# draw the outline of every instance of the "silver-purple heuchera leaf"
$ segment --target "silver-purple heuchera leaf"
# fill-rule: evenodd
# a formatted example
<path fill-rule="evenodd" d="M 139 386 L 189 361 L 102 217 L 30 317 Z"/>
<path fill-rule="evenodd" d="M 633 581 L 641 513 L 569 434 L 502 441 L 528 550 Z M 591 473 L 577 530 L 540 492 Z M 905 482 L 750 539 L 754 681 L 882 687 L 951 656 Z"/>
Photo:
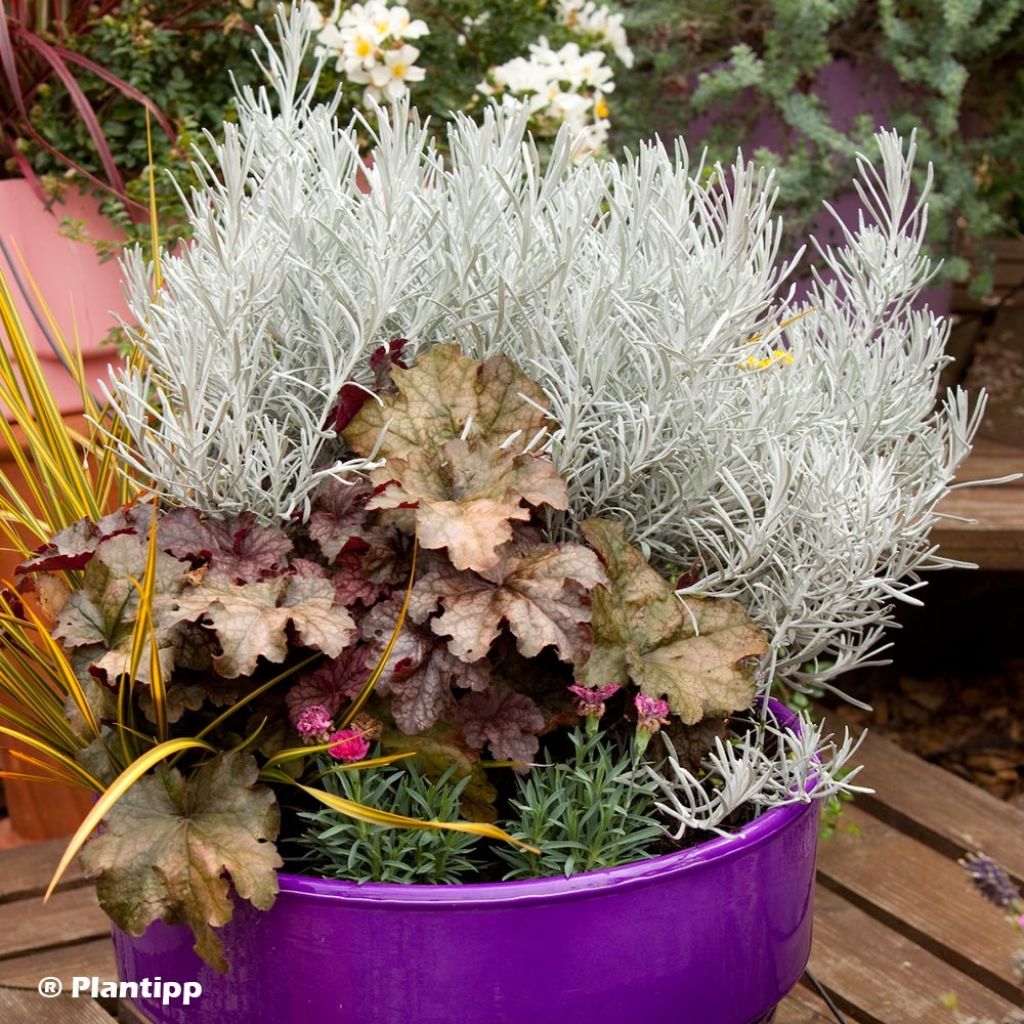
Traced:
<path fill-rule="evenodd" d="M 370 646 L 363 644 L 353 644 L 342 651 L 338 657 L 325 661 L 315 669 L 305 674 L 289 688 L 286 698 L 290 719 L 293 725 L 304 710 L 318 705 L 323 706 L 332 717 L 337 715 L 343 706 L 356 697 L 368 679 L 372 667 Z"/>
<path fill-rule="evenodd" d="M 210 575 L 237 582 L 255 582 L 281 572 L 293 547 L 292 543 L 282 529 L 260 525 L 250 512 L 225 521 L 202 516 L 193 509 L 174 509 L 162 517 L 158 527 L 158 538 L 161 548 L 181 559 L 196 559 L 208 564 Z"/>
<path fill-rule="evenodd" d="M 444 641 L 429 630 L 407 620 L 397 640 L 390 659 L 377 687 L 377 692 L 390 698 L 390 711 L 398 728 L 409 735 L 423 732 L 454 711 L 455 689 L 485 690 L 490 684 L 490 667 L 484 662 L 466 664 L 453 655 Z M 401 601 L 397 596 L 377 606 L 361 621 L 361 634 L 379 656 L 390 637 L 398 618 Z"/>
<path fill-rule="evenodd" d="M 529 764 L 539 749 L 539 736 L 545 725 L 545 716 L 529 697 L 504 686 L 494 684 L 485 693 L 469 693 L 458 702 L 457 720 L 462 729 L 465 740 L 470 746 L 482 751 L 486 747 L 495 759 L 510 760 Z"/>
<path fill-rule="evenodd" d="M 251 675 L 261 657 L 272 663 L 282 663 L 290 650 L 288 628 L 294 630 L 301 645 L 319 650 L 331 657 L 337 657 L 354 638 L 357 627 L 347 610 L 336 603 L 333 584 L 329 580 L 299 576 L 279 576 L 264 581 L 239 584 L 204 580 L 201 585 L 183 593 L 174 603 L 169 622 L 199 622 L 215 633 L 222 651 L 213 660 L 217 672 L 227 678 Z"/>
<path fill-rule="evenodd" d="M 122 507 L 94 522 L 88 519 L 79 520 L 55 535 L 50 542 L 16 568 L 16 573 L 20 575 L 42 572 L 69 571 L 83 569 L 88 564 L 99 545 L 105 540 L 121 534 L 147 534 L 154 510 L 149 503 Z"/>
<path fill-rule="evenodd" d="M 593 551 L 576 544 L 547 544 L 530 541 L 506 544 L 501 550 L 498 564 L 485 573 L 461 573 L 445 563 L 435 564 L 416 585 L 411 610 L 412 617 L 421 622 L 438 609 L 441 613 L 429 621 L 434 634 L 447 637 L 450 651 L 465 662 L 475 662 L 487 654 L 505 626 L 513 633 L 520 653 L 531 658 L 550 646 L 565 663 L 583 663 L 590 650 L 591 591 L 606 582 L 606 574 Z"/>

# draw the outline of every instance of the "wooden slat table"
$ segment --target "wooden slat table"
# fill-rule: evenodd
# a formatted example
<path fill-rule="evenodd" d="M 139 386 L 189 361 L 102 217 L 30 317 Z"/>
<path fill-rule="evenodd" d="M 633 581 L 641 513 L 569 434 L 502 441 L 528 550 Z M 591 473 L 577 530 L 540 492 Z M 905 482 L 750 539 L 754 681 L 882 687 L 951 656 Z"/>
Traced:
<path fill-rule="evenodd" d="M 974 893 L 956 858 L 979 849 L 1001 862 L 1018 881 L 1024 881 L 1024 814 L 964 781 L 899 750 L 885 739 L 869 737 L 863 749 L 864 783 L 877 789 L 873 796 L 860 797 L 843 815 L 838 834 L 820 844 L 815 935 L 810 970 L 850 1024 L 953 1024 L 941 998 L 955 993 L 962 1013 L 1001 1019 L 1014 1008 L 1024 1006 L 1024 997 L 1009 968 L 1017 940 L 1000 913 Z M 44 907 L 39 898 L 62 848 L 60 840 L 0 852 L 0 1024 L 113 1024 L 113 1020 L 137 1021 L 125 1008 L 82 1000 L 40 998 L 34 988 L 42 977 L 115 976 L 107 922 L 84 878 L 73 868 L 59 893 Z M 780 1008 L 774 1024 L 836 1024 L 830 1009 L 805 980 Z M 683 1012 L 679 1024 L 717 1024 L 686 1020 Z M 291 1024 L 283 1020 L 256 1024 Z"/>

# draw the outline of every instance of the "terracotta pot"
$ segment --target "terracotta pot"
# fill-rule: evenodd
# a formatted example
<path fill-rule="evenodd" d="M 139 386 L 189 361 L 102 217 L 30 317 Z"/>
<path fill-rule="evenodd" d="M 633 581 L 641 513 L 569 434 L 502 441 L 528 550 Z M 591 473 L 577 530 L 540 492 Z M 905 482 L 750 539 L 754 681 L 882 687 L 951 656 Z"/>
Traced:
<path fill-rule="evenodd" d="M 66 420 L 80 419 L 83 410 L 79 390 L 47 338 L 47 317 L 34 293 L 33 283 L 71 346 L 77 339 L 90 382 L 105 376 L 115 350 L 102 342 L 127 309 L 121 291 L 119 268 L 114 260 L 103 264 L 93 246 L 61 236 L 60 223 L 65 216 L 83 220 L 91 237 L 113 240 L 117 232 L 100 214 L 94 199 L 70 190 L 64 202 L 48 210 L 24 179 L 0 180 L 0 238 L 10 260 L 0 251 L 0 270 L 7 277 L 31 342 L 39 356 L 49 385 Z M 89 806 L 89 794 L 57 785 L 37 785 L 6 779 L 4 791 L 12 828 L 20 839 L 38 840 L 67 834 L 75 829 Z M 18 557 L 12 552 L 0 551 L 0 580 L 11 580 Z M 12 480 L 19 476 L 11 452 L 0 445 L 0 469 Z M 5 753 L 0 758 L 5 767 L 14 767 Z"/>

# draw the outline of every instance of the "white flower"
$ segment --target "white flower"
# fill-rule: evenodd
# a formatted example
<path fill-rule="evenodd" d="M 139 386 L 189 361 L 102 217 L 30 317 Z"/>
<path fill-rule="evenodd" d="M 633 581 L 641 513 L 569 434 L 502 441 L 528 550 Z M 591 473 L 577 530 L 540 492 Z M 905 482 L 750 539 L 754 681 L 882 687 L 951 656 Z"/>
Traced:
<path fill-rule="evenodd" d="M 613 12 L 605 5 L 599 6 L 592 0 L 559 0 L 559 18 L 562 23 L 580 32 L 598 37 L 608 46 L 619 60 L 629 69 L 633 66 L 634 58 L 623 23 L 624 15 L 620 12 Z"/>
<path fill-rule="evenodd" d="M 407 83 L 422 81 L 425 77 L 425 69 L 414 65 L 420 51 L 416 47 L 406 44 L 396 49 L 383 52 L 383 64 L 378 64 L 369 71 L 369 78 L 371 86 L 389 99 L 398 99 L 407 92 Z"/>
<path fill-rule="evenodd" d="M 307 22 L 313 32 L 318 32 L 324 28 L 326 21 L 318 5 L 310 0 L 305 0 L 302 6 L 306 14 Z"/>
<path fill-rule="evenodd" d="M 421 19 L 412 20 L 407 8 L 401 5 L 390 6 L 382 0 L 370 0 L 370 3 L 354 3 L 339 15 L 337 6 L 333 15 L 322 26 L 317 37 L 318 53 L 328 52 L 337 56 L 336 67 L 351 83 L 367 85 L 363 101 L 378 100 L 383 96 L 393 99 L 405 94 L 407 82 L 421 81 L 426 71 L 413 65 L 420 52 L 403 41 L 429 34 L 428 25 Z"/>
<path fill-rule="evenodd" d="M 529 57 L 517 57 L 491 69 L 490 80 L 480 84 L 477 90 L 486 95 L 517 96 L 527 104 L 530 113 L 540 120 L 534 126 L 546 133 L 564 123 L 572 129 L 575 141 L 574 153 L 580 159 L 601 149 L 608 135 L 607 106 L 604 96 L 614 90 L 613 71 L 604 64 L 605 54 L 597 50 L 583 52 L 577 43 L 569 42 L 555 51 L 544 36 L 529 46 Z"/>
<path fill-rule="evenodd" d="M 421 19 L 411 20 L 408 10 L 404 7 L 396 6 L 390 10 L 390 35 L 397 39 L 416 39 L 429 34 L 429 29 L 425 21 Z"/>

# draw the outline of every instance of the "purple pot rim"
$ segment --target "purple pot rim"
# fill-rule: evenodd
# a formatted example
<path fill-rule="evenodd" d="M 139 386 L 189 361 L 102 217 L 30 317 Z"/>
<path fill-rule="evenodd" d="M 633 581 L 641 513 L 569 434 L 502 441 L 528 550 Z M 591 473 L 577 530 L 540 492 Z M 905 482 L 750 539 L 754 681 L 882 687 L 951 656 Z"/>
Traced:
<path fill-rule="evenodd" d="M 468 909 L 481 904 L 486 905 L 598 895 L 609 890 L 651 884 L 688 872 L 695 872 L 720 864 L 773 840 L 814 810 L 814 800 L 808 798 L 770 809 L 728 836 L 719 836 L 687 849 L 618 866 L 565 877 L 561 875 L 526 880 L 438 885 L 367 882 L 363 883 L 278 872 L 280 895 L 388 905 L 396 910 L 425 909 Z M 768 708 L 781 726 L 793 729 L 798 716 L 774 699 L 768 699 Z"/>

